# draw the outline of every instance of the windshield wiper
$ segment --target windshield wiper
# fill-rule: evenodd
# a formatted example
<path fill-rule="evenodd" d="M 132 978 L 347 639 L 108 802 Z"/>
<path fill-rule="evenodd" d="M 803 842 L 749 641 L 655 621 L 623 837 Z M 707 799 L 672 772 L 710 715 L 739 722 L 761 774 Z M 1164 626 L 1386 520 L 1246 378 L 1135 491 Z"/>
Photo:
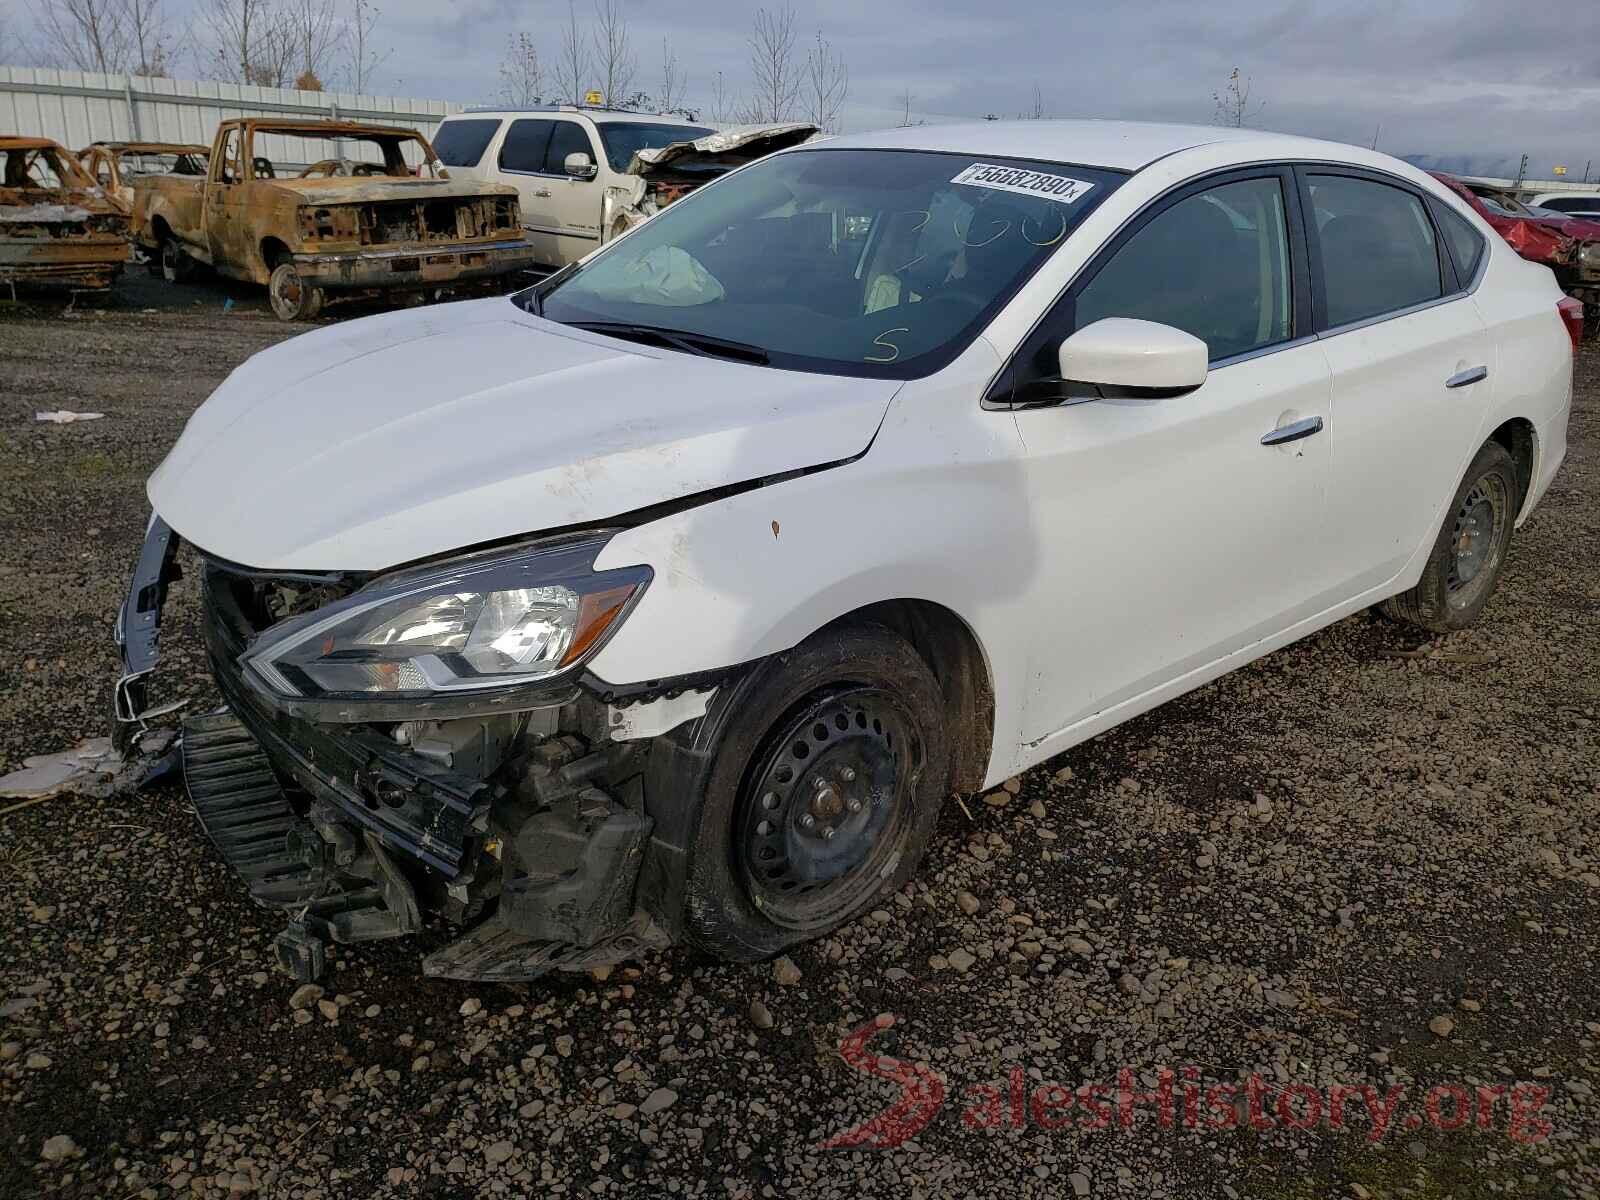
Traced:
<path fill-rule="evenodd" d="M 573 321 L 565 323 L 573 327 L 624 339 L 659 345 L 703 356 L 718 357 L 765 366 L 769 360 L 768 352 L 758 346 L 695 332 L 642 324 L 599 321 Z"/>

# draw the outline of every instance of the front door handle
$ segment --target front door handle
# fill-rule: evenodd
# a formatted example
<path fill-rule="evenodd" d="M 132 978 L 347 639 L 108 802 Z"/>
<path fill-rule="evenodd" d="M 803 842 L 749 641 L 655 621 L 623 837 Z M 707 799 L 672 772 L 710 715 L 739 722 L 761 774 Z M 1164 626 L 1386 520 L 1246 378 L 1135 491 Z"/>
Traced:
<path fill-rule="evenodd" d="M 534 196 L 540 198 L 547 198 L 551 196 L 551 192 L 547 189 L 538 189 L 533 194 Z"/>
<path fill-rule="evenodd" d="M 1262 446 L 1276 446 L 1309 437 L 1321 431 L 1325 425 L 1321 416 L 1313 416 L 1273 429 L 1260 439 Z"/>
<path fill-rule="evenodd" d="M 1470 385 L 1483 380 L 1487 377 L 1488 371 L 1487 367 L 1481 365 L 1457 372 L 1446 380 L 1444 386 L 1448 389 L 1454 389 Z"/>

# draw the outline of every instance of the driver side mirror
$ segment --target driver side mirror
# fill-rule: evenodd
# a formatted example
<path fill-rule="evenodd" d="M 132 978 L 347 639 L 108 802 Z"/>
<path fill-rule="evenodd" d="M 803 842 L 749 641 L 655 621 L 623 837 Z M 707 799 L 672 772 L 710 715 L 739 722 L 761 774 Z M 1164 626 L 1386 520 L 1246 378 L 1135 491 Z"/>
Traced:
<path fill-rule="evenodd" d="M 1194 392 L 1206 381 L 1209 352 L 1204 341 L 1175 327 L 1140 319 L 1114 317 L 1098 320 L 1069 336 L 1058 348 L 1060 376 L 1067 391 L 1105 399 L 1163 399 Z"/>
<path fill-rule="evenodd" d="M 586 180 L 594 178 L 598 169 L 588 153 L 578 151 L 567 154 L 564 160 L 564 169 L 567 175 L 577 179 Z"/>

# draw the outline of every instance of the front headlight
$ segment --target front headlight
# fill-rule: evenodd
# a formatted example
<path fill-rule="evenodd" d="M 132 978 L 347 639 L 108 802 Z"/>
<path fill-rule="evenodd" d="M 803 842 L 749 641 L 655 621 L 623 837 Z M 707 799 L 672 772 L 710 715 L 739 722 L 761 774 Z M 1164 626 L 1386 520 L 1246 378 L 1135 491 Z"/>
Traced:
<path fill-rule="evenodd" d="M 240 657 L 247 672 L 271 691 L 287 697 L 394 699 L 499 688 L 541 681 L 571 669 L 595 651 L 649 582 L 648 567 L 595 572 L 592 564 L 605 539 L 582 539 L 481 556 L 386 577 L 317 611 L 272 627 Z"/>

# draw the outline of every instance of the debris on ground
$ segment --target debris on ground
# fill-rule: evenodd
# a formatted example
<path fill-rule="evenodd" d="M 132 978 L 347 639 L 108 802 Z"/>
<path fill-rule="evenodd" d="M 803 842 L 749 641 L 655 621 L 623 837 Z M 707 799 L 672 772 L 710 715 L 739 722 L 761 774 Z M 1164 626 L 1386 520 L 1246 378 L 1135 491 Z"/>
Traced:
<path fill-rule="evenodd" d="M 63 424 L 102 419 L 105 414 L 98 412 L 77 412 L 66 410 L 57 410 L 53 411 L 36 411 L 35 418 L 36 422 Z"/>
<path fill-rule="evenodd" d="M 85 739 L 68 751 L 25 757 L 22 768 L 0 777 L 0 798 L 36 801 L 67 792 L 97 797 L 135 790 L 173 769 L 176 762 L 176 738 L 173 730 L 151 730 L 141 735 L 126 758 L 115 750 L 108 736 Z"/>

